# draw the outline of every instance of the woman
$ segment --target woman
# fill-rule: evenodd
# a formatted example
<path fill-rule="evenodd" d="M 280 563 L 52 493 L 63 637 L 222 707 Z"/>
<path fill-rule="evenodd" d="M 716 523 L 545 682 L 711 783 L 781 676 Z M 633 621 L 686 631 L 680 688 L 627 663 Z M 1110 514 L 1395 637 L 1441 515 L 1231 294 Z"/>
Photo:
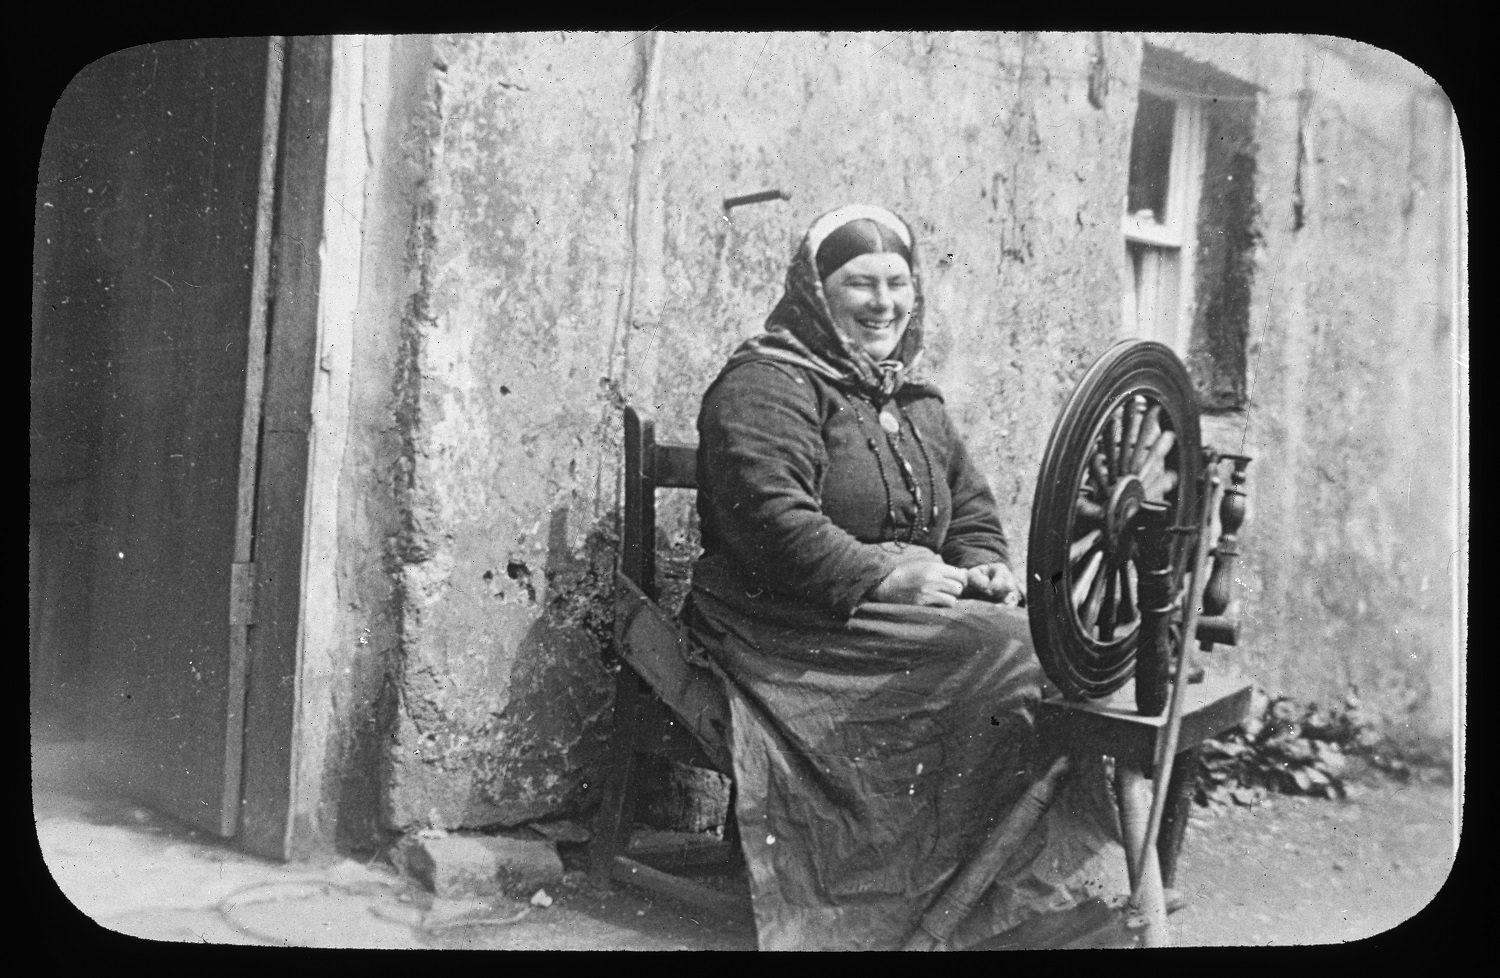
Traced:
<path fill-rule="evenodd" d="M 1042 678 L 1034 653 L 995 500 L 944 410 L 940 393 L 912 376 L 923 348 L 922 294 L 914 242 L 908 225 L 883 208 L 850 205 L 818 218 L 801 241 L 765 332 L 740 346 L 706 393 L 699 420 L 699 502 L 704 553 L 695 567 L 688 624 L 725 680 L 731 703 L 738 824 L 749 868 L 762 948 L 893 948 L 903 945 L 932 901 L 1040 771 L 1031 732 Z M 1101 792 L 1103 777 L 1075 775 L 956 938 L 960 947 L 1112 886 L 1095 872 L 1116 825 Z M 1124 865 L 1117 847 L 1102 862 Z"/>

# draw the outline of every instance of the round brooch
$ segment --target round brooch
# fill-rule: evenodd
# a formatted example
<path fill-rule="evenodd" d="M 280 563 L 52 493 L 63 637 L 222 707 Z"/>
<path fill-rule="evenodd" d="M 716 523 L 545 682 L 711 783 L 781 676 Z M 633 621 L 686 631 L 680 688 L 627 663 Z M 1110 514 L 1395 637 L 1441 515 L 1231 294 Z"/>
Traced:
<path fill-rule="evenodd" d="M 879 416 L 879 422 L 882 428 L 887 432 L 894 435 L 899 433 L 899 423 L 894 415 L 886 411 L 882 411 Z"/>

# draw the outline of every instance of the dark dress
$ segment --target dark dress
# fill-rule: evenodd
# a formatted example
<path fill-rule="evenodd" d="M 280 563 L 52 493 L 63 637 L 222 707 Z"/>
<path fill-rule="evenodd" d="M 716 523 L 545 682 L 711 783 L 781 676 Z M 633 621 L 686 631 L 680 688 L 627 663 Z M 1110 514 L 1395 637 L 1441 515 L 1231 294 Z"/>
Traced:
<path fill-rule="evenodd" d="M 907 382 L 882 402 L 809 366 L 748 351 L 734 358 L 705 396 L 699 420 L 699 504 L 704 552 L 695 569 L 688 625 L 725 681 L 731 705 L 736 814 L 749 867 L 760 946 L 766 949 L 888 949 L 902 946 L 940 891 L 1041 770 L 1031 726 L 1043 678 L 1030 644 L 1025 611 L 970 599 L 951 609 L 869 602 L 865 596 L 899 561 L 940 559 L 962 568 L 1009 558 L 990 488 L 969 459 L 935 389 Z M 956 937 L 958 946 L 981 940 L 1045 911 L 1125 888 L 1118 829 L 1099 764 L 1076 765 L 1053 806 Z"/>

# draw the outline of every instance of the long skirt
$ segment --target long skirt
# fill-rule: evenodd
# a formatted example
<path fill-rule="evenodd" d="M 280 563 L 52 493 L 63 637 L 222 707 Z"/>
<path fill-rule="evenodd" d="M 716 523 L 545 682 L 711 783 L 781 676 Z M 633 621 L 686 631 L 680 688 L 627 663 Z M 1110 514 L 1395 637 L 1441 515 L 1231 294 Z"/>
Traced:
<path fill-rule="evenodd" d="M 725 682 L 731 706 L 733 767 L 737 785 L 736 817 L 749 870 L 759 943 L 762 949 L 895 949 L 915 933 L 922 916 L 1049 762 L 1032 731 L 1044 679 L 1031 646 L 1025 611 L 967 599 L 950 609 L 866 602 L 848 619 L 738 586 L 731 571 L 710 558 L 698 565 L 687 623 Z M 976 943 L 1044 913 L 1067 909 L 1086 897 L 1115 895 L 1128 889 L 1119 826 L 1100 758 L 1074 758 L 1073 768 L 1048 810 L 953 937 L 954 948 Z"/>

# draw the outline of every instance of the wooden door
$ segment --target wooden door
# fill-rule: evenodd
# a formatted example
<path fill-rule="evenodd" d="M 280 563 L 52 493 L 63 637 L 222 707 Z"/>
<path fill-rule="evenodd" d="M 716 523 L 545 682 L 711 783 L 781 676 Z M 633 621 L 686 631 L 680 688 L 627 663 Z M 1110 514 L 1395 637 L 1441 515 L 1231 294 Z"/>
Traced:
<path fill-rule="evenodd" d="M 115 53 L 85 69 L 60 101 L 52 127 L 72 139 L 70 185 L 55 189 L 69 219 L 88 230 L 94 269 L 110 300 L 90 325 L 103 364 L 100 399 L 96 545 L 92 621 L 92 678 L 97 721 L 111 771 L 130 794 L 201 829 L 232 836 L 238 827 L 245 676 L 245 591 L 259 421 L 259 384 L 264 362 L 265 251 L 270 231 L 265 131 L 275 132 L 278 80 L 265 38 L 168 41 Z"/>

